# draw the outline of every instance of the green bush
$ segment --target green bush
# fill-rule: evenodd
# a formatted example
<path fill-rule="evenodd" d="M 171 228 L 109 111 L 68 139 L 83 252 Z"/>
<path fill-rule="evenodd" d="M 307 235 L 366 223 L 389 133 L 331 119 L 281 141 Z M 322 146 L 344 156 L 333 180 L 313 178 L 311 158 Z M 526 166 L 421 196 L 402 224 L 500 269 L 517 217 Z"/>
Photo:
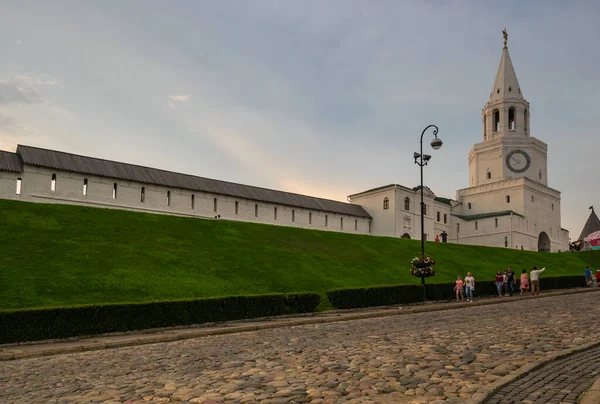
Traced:
<path fill-rule="evenodd" d="M 320 295 L 313 293 L 299 293 L 297 294 L 281 294 L 246 296 L 237 296 L 218 298 L 139 303 L 76 306 L 66 307 L 0 311 L 0 343 L 10 343 L 88 335 L 163 327 L 177 326 L 253 318 L 315 311 L 320 301 Z"/>
<path fill-rule="evenodd" d="M 366 288 L 340 289 L 326 292 L 328 299 L 334 308 L 344 309 L 416 303 L 423 301 L 423 287 L 415 285 L 397 285 Z M 542 290 L 575 288 L 585 286 L 585 280 L 583 276 L 542 277 L 540 279 L 540 286 Z M 455 298 L 454 283 L 445 283 L 443 284 L 425 284 L 425 291 L 428 301 L 438 301 L 451 300 Z M 497 289 L 494 281 L 476 281 L 474 297 L 493 296 L 497 295 Z M 519 293 L 519 282 L 514 287 L 514 292 Z"/>

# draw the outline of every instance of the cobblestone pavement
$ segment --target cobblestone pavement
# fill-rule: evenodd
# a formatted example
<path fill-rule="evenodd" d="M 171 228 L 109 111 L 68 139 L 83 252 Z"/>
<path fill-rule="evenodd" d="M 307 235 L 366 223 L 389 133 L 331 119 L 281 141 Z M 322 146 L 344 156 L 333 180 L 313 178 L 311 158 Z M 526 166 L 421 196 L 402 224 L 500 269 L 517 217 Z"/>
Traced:
<path fill-rule="evenodd" d="M 207 337 L 174 342 L 2 362 L 0 366 L 0 403 L 161 402 L 176 401 L 205 403 L 226 402 L 253 403 L 310 402 L 314 403 L 365 402 L 425 403 L 462 402 L 487 383 L 492 382 L 530 362 L 563 350 L 600 340 L 594 319 L 600 315 L 596 292 L 518 301 L 505 304 L 325 324 L 309 325 Z"/>
<path fill-rule="evenodd" d="M 512 403 L 557 403 L 577 403 L 580 395 L 590 387 L 600 372 L 600 347 L 595 347 L 566 357 L 548 364 L 505 387 L 485 402 L 489 404 Z"/>

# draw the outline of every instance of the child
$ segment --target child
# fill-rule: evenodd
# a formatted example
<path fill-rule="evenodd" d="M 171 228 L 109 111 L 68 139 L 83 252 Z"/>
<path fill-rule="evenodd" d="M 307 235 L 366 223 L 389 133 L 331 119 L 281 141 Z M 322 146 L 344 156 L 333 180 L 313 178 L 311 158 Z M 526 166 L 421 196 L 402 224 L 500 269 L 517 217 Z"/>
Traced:
<path fill-rule="evenodd" d="M 463 288 L 464 285 L 462 280 L 460 275 L 459 277 L 458 275 L 456 282 L 454 290 L 456 291 L 456 301 L 459 302 L 459 295 L 460 297 L 460 301 L 464 301 Z"/>
<path fill-rule="evenodd" d="M 597 269 L 596 276 L 595 274 L 596 280 L 596 286 L 599 287 L 600 287 L 600 269 Z"/>
<path fill-rule="evenodd" d="M 529 288 L 529 281 L 528 277 L 527 272 L 524 268 L 522 271 L 522 273 L 520 279 L 520 295 L 522 296 L 524 291 L 527 291 Z"/>
<path fill-rule="evenodd" d="M 504 276 L 503 276 L 501 271 L 499 270 L 496 275 L 495 282 L 498 294 L 498 297 L 502 297 L 502 288 L 504 280 Z"/>

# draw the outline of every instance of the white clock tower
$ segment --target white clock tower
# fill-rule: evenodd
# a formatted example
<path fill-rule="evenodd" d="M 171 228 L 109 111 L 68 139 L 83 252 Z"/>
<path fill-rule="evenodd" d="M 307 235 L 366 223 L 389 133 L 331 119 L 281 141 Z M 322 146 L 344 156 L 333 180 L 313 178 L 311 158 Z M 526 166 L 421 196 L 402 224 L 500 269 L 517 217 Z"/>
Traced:
<path fill-rule="evenodd" d="M 525 177 L 547 186 L 547 144 L 531 136 L 530 119 L 530 106 L 523 96 L 510 56 L 507 45 L 507 34 L 505 40 L 500 62 L 488 101 L 482 111 L 483 135 L 483 142 L 474 145 L 469 155 L 470 175 L 470 187 L 506 179 Z"/>
<path fill-rule="evenodd" d="M 489 98 L 482 111 L 482 142 L 475 144 L 469 154 L 469 188 L 457 190 L 456 223 L 457 242 L 469 244 L 490 245 L 545 251 L 568 250 L 568 231 L 561 228 L 560 205 L 560 192 L 549 187 L 547 175 L 547 144 L 531 136 L 530 115 L 530 105 L 524 97 L 511 60 L 507 45 L 507 33 L 504 29 L 504 47 Z"/>

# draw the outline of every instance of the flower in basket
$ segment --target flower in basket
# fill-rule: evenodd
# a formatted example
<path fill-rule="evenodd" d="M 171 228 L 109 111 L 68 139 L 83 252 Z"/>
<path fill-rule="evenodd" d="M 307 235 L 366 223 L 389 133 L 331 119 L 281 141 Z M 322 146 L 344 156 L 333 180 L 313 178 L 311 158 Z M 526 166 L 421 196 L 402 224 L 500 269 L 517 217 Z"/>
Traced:
<path fill-rule="evenodd" d="M 432 267 L 436 263 L 431 257 L 423 256 L 421 257 L 416 257 L 411 260 L 411 275 L 418 277 L 427 277 L 435 275 L 435 271 Z"/>

